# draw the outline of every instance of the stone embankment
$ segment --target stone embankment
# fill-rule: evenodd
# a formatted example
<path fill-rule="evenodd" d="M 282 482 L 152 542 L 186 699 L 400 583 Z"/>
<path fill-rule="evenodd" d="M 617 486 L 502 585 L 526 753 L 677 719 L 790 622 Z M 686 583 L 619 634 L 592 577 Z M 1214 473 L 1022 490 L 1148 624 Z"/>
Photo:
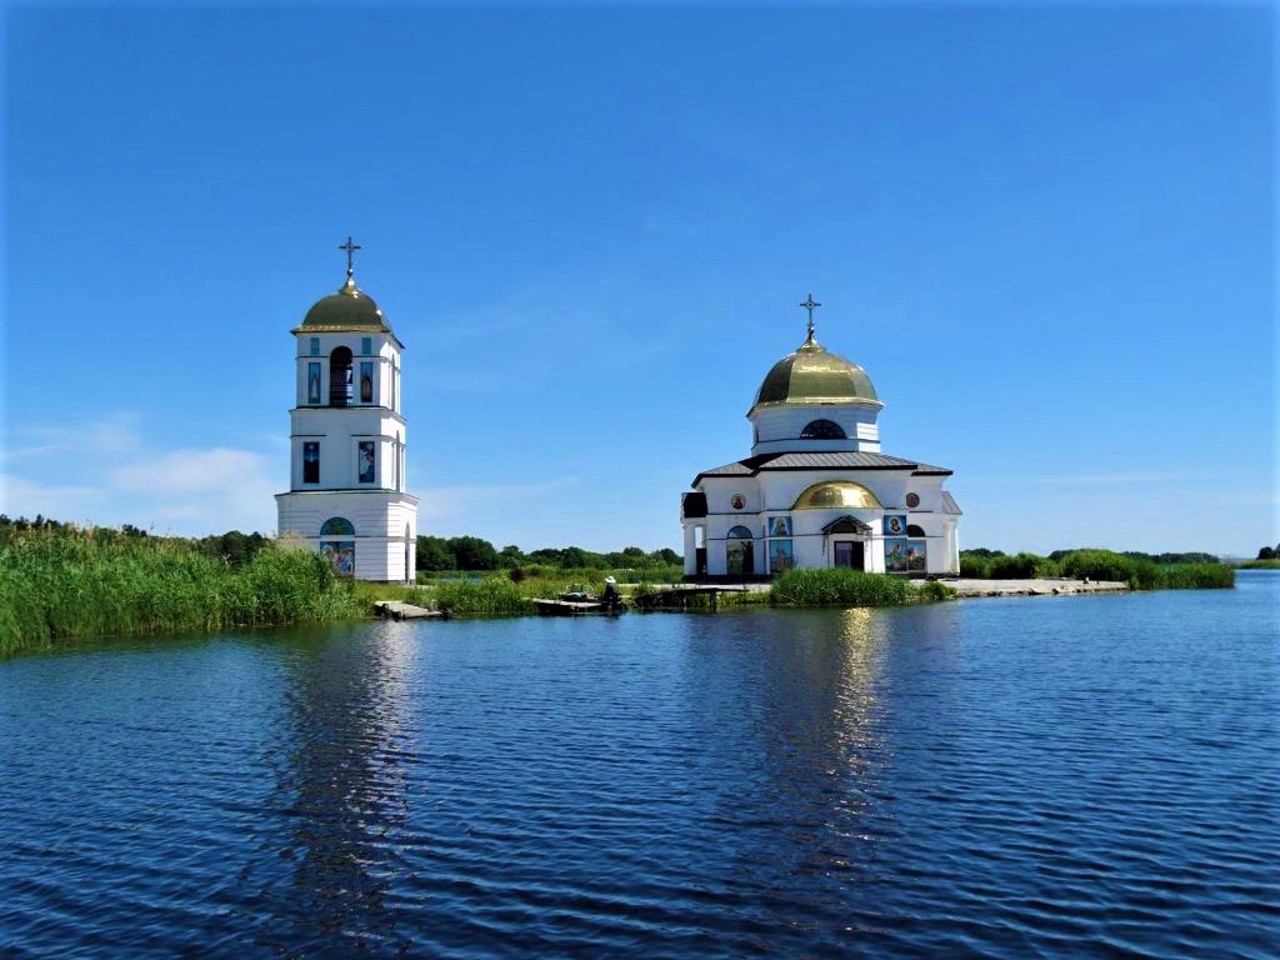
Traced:
<path fill-rule="evenodd" d="M 1070 595 L 1090 593 L 1125 592 L 1129 589 L 1127 583 L 1116 581 L 1086 581 L 1062 579 L 989 580 L 963 578 L 942 581 L 954 589 L 960 598 L 1002 596 L 1039 596 Z"/>

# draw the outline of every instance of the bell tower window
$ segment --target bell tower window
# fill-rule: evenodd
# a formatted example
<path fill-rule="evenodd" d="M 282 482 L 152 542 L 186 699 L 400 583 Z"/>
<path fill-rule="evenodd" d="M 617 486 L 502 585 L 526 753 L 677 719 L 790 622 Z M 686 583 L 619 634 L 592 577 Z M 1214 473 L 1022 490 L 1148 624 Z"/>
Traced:
<path fill-rule="evenodd" d="M 351 350 L 343 345 L 334 349 L 330 355 L 329 407 L 345 407 L 351 404 L 353 392 L 352 357 Z"/>
<path fill-rule="evenodd" d="M 303 471 L 302 482 L 307 483 L 319 483 L 319 470 L 320 466 L 319 455 L 319 441 L 305 441 L 303 445 Z"/>

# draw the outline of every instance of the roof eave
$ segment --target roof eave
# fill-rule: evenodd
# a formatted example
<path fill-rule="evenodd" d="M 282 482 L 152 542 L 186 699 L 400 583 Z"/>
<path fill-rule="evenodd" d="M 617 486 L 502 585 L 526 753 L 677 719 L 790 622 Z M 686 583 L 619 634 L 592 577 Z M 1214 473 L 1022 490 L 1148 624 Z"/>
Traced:
<path fill-rule="evenodd" d="M 867 407 L 877 411 L 883 409 L 884 403 L 878 400 L 855 396 L 848 397 L 790 399 L 770 401 L 756 401 L 745 415 L 749 418 L 755 414 L 757 410 L 785 406 L 811 406 L 818 407 L 855 405 Z"/>

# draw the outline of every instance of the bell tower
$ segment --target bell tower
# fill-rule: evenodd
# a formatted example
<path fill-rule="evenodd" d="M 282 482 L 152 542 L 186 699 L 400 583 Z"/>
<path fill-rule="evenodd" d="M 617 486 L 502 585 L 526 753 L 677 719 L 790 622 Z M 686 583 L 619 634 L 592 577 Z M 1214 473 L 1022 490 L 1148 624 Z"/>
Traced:
<path fill-rule="evenodd" d="M 350 238 L 339 247 L 347 256 L 346 280 L 337 292 L 317 301 L 292 333 L 295 337 L 295 401 L 290 413 L 291 472 L 289 492 L 277 494 L 279 534 L 296 534 L 329 558 L 339 576 L 385 582 L 413 582 L 418 500 L 406 491 L 405 455 L 407 431 L 401 408 L 401 355 L 404 348 L 372 298 L 358 288 L 354 279 L 354 252 L 362 248 Z"/>

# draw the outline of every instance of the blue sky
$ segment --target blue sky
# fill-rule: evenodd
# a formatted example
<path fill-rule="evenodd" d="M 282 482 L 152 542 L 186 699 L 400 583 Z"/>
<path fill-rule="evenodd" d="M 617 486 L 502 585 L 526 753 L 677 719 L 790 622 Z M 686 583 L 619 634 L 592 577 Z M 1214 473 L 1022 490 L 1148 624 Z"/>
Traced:
<path fill-rule="evenodd" d="M 341 285 L 347 233 L 363 244 L 356 275 L 403 339 L 410 489 L 421 497 L 422 533 L 481 535 L 501 545 L 678 546 L 678 498 L 696 472 L 749 454 L 747 408 L 767 368 L 804 339 L 804 295 L 820 299 L 819 339 L 867 369 L 883 400 L 884 452 L 952 467 L 964 545 L 1039 550 L 1078 545 L 1248 553 L 1280 539 L 1276 490 L 1274 18 L 1268 5 L 792 6 L 285 6 L 272 8 L 8 6 L 5 18 L 4 511 L 189 534 L 274 528 L 274 493 L 285 489 L 294 327 L 312 302 Z"/>

